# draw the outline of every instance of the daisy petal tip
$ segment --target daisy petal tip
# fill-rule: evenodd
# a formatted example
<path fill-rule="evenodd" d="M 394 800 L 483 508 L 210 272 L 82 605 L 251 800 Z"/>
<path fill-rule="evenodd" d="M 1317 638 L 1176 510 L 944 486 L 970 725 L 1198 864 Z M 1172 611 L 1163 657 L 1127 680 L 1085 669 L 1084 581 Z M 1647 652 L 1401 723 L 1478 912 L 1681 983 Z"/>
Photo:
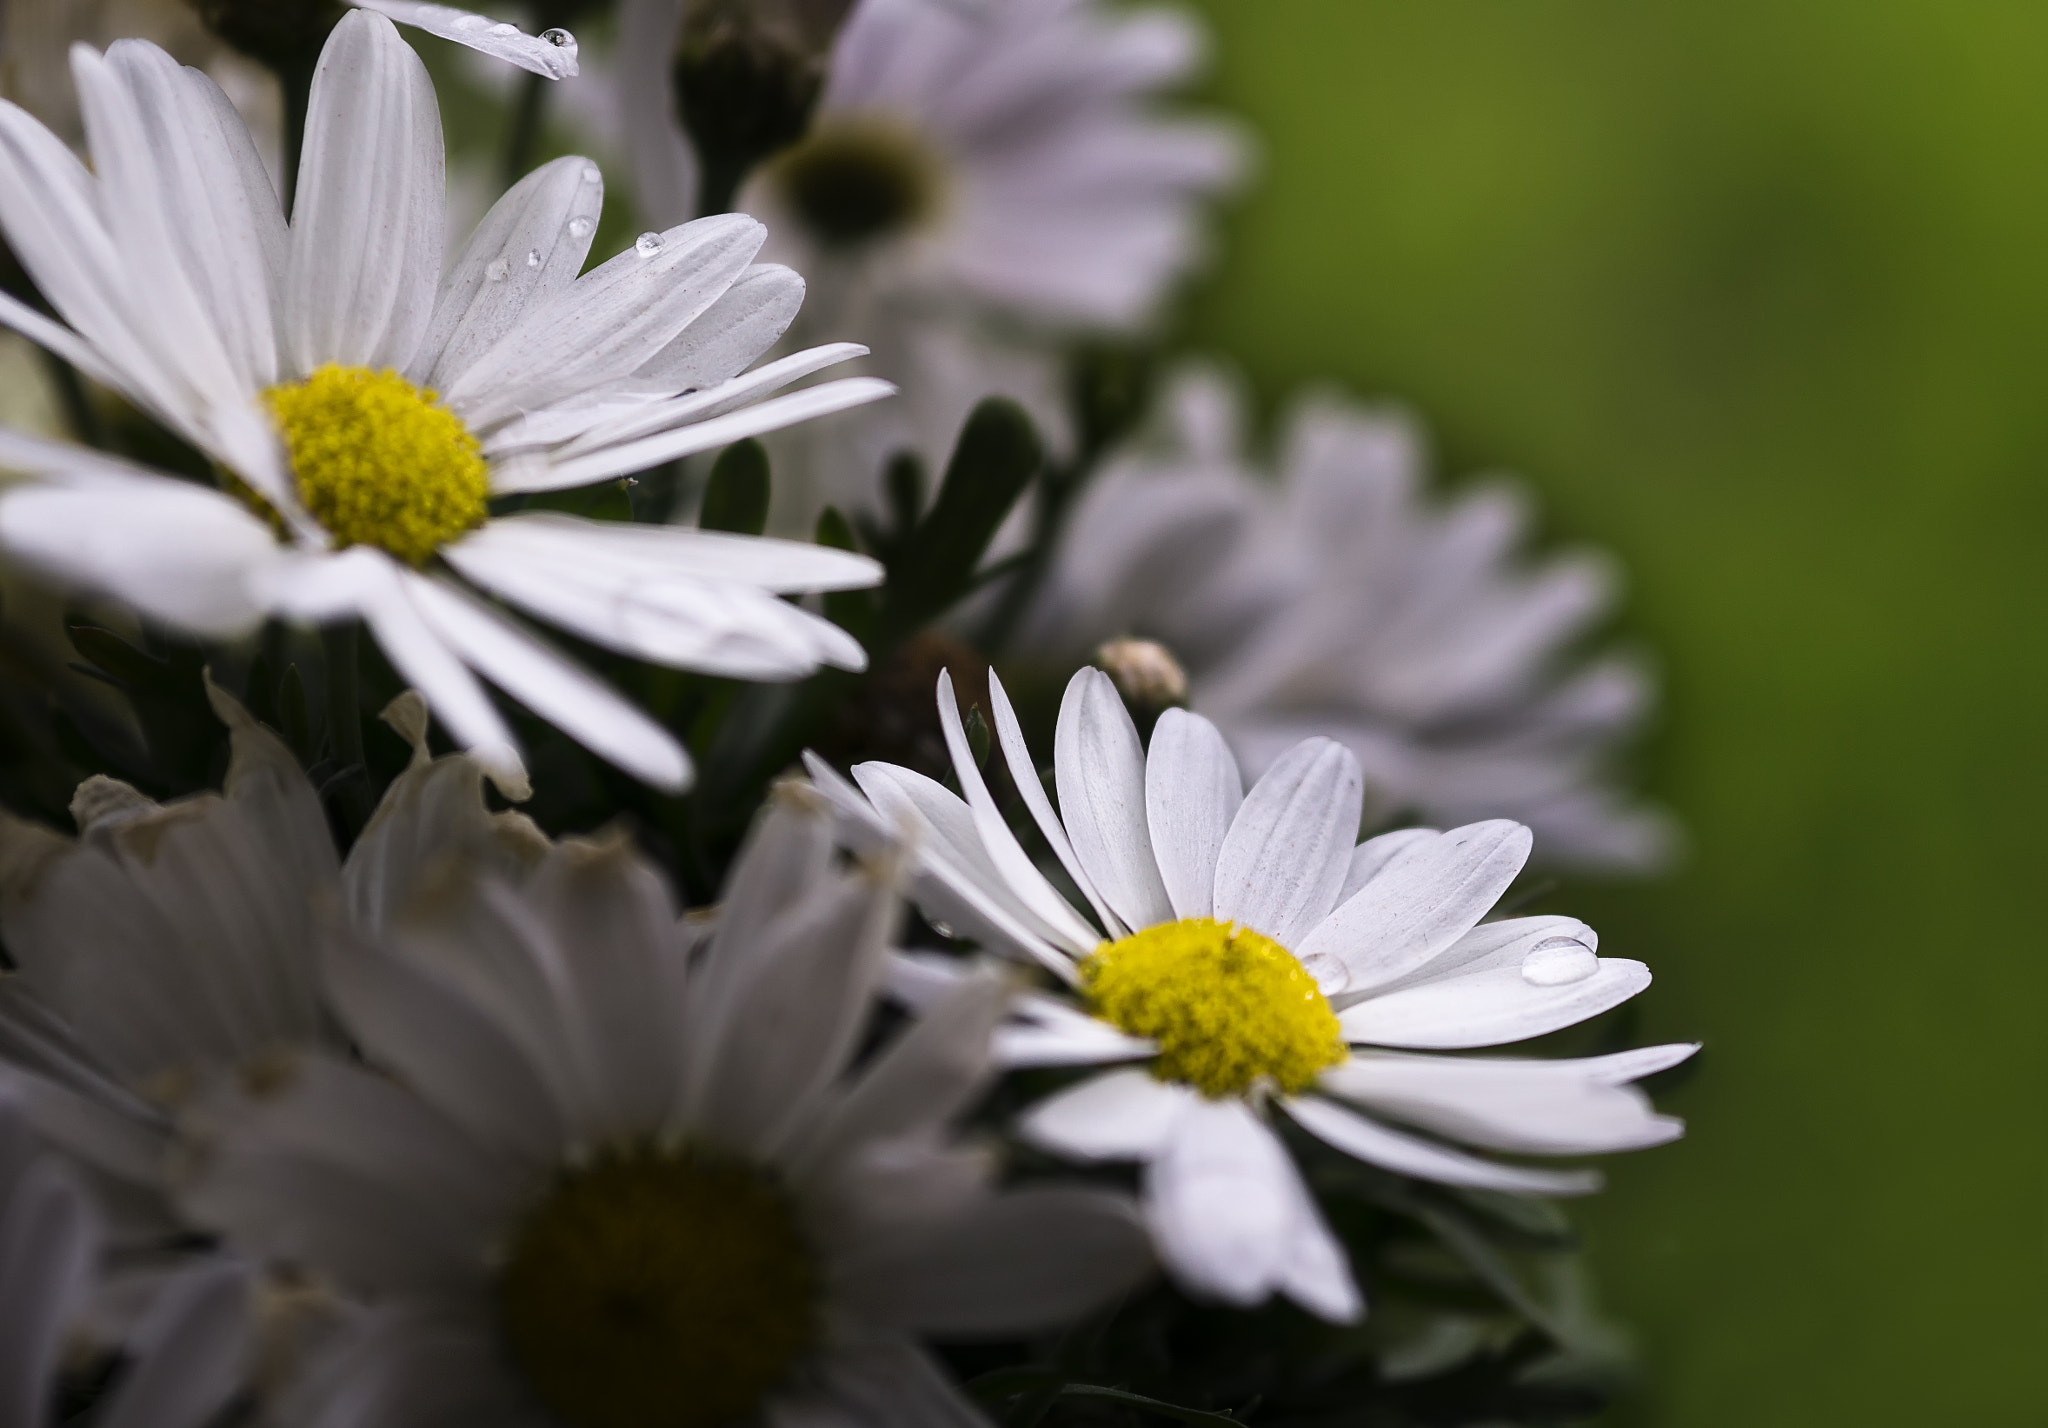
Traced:
<path fill-rule="evenodd" d="M 484 771 L 501 794 L 511 802 L 520 803 L 529 800 L 532 795 L 531 781 L 519 752 L 511 745 L 498 744 L 473 747 L 468 754 Z"/>

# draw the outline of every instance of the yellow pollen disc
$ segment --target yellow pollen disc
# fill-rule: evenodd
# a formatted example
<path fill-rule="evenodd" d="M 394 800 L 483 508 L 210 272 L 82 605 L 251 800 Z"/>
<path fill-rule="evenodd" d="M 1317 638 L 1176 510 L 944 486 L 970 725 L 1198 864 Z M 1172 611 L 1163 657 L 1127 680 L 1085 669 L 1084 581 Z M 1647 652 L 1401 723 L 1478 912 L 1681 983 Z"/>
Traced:
<path fill-rule="evenodd" d="M 1264 1081 L 1288 1093 L 1303 1091 L 1322 1070 L 1342 1060 L 1346 1053 L 1336 1016 L 1313 978 L 1287 949 L 1256 932 L 1205 917 L 1157 925 L 1100 948 L 1082 964 L 1084 986 L 1098 1014 L 1128 1034 L 1154 1039 L 1160 1047 L 1153 1071 L 1160 1079 L 1186 1083 L 1212 1099 L 1243 1093 Z"/>
<path fill-rule="evenodd" d="M 637 1150 L 611 1153 L 565 1175 L 517 1228 L 497 1289 L 502 1326 L 513 1360 L 535 1393 L 567 1428 L 714 1428 L 750 1415 L 817 1337 L 818 1266 L 784 1195 L 775 1185 L 745 1166 L 675 1153 Z"/>
<path fill-rule="evenodd" d="M 264 395 L 285 440 L 302 502 L 332 537 L 335 548 L 372 544 L 413 565 L 421 565 L 440 547 L 483 522 L 487 515 L 488 469 L 479 445 L 458 417 L 439 404 L 435 392 L 419 388 L 394 371 L 327 364 L 303 381 L 269 388 Z"/>

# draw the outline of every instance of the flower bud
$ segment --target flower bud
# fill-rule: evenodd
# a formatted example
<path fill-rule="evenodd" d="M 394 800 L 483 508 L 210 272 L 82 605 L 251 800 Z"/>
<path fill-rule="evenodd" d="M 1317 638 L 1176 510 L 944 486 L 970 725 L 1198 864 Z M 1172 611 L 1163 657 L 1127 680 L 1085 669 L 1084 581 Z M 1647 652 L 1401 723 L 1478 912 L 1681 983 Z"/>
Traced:
<path fill-rule="evenodd" d="M 1186 704 L 1188 693 L 1187 674 L 1167 647 L 1155 641 L 1121 637 L 1104 643 L 1097 649 L 1094 662 L 1108 674 L 1135 715 L 1154 718 L 1165 709 Z"/>

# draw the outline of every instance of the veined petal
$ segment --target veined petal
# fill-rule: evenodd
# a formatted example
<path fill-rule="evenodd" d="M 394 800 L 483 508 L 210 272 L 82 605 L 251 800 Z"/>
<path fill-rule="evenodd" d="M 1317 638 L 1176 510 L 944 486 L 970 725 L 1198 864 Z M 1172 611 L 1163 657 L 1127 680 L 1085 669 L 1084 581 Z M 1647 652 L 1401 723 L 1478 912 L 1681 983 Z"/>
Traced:
<path fill-rule="evenodd" d="M 444 236 L 444 156 L 437 100 L 424 66 L 385 17 L 362 10 L 345 15 L 327 40 L 314 75 L 292 219 L 283 329 L 285 351 L 291 371 L 303 376 L 324 363 L 407 370 L 432 318 Z"/>
<path fill-rule="evenodd" d="M 1303 954 L 1301 940 L 1331 911 L 1346 873 L 1361 811 L 1363 787 L 1357 759 L 1346 748 L 1328 739 L 1306 739 L 1274 764 L 1246 796 L 1222 843 L 1215 869 L 1214 916 L 1247 926 Z"/>
<path fill-rule="evenodd" d="M 572 156 L 557 159 L 531 172 L 503 195 L 479 223 L 441 284 L 431 324 L 412 361 L 411 376 L 430 388 L 445 391 L 529 312 L 551 301 L 575 282 L 587 255 L 602 206 L 604 189 L 601 171 L 589 160 Z"/>
<path fill-rule="evenodd" d="M 703 580 L 744 585 L 784 595 L 865 588 L 880 583 L 883 567 L 867 556 L 803 542 L 670 526 L 584 520 L 554 512 L 532 511 L 495 518 L 460 544 L 489 543 L 511 556 L 542 563 L 596 563 L 624 567 L 651 577 L 674 572 Z"/>
<path fill-rule="evenodd" d="M 1295 950 L 1303 957 L 1322 955 L 1339 959 L 1351 972 L 1350 988 L 1363 990 L 1390 982 L 1429 962 L 1477 925 L 1519 875 L 1533 843 L 1528 829 L 1511 821 L 1498 820 L 1466 826 L 1403 846 L 1367 885 L 1310 931 Z"/>
<path fill-rule="evenodd" d="M 805 294 L 805 280 L 787 266 L 772 264 L 754 264 L 709 308 L 670 343 L 633 374 L 631 386 L 664 393 L 708 389 L 739 375 L 777 343 L 797 316 Z"/>
<path fill-rule="evenodd" d="M 875 378 L 850 378 L 828 382 L 773 398 L 718 417 L 560 461 L 536 460 L 511 463 L 493 471 L 493 493 L 504 494 L 573 488 L 647 468 L 895 395 L 895 385 Z"/>
<path fill-rule="evenodd" d="M 1552 1171 L 1497 1164 L 1388 1129 L 1324 1100 L 1305 1095 L 1282 1102 L 1290 1116 L 1319 1138 L 1341 1151 L 1398 1173 L 1449 1184 L 1527 1194 L 1572 1195 L 1591 1193 L 1599 1188 L 1602 1180 L 1596 1171 Z"/>
<path fill-rule="evenodd" d="M 423 0 L 345 0 L 349 4 L 379 12 L 393 20 L 503 60 L 552 81 L 579 75 L 578 44 L 566 31 L 550 30 L 539 36 L 529 36 L 510 23 L 492 21 L 488 17 Z"/>
<path fill-rule="evenodd" d="M 1078 670 L 1067 686 L 1055 731 L 1055 775 L 1063 824 L 1078 858 L 1110 907 L 1134 931 L 1174 919 L 1174 912 L 1154 858 L 1146 825 L 1145 756 L 1133 723 L 1107 674 L 1091 667 Z"/>
<path fill-rule="evenodd" d="M 1410 1049 L 1460 1049 L 1504 1044 L 1546 1034 L 1607 1011 L 1649 987 L 1651 976 L 1644 963 L 1603 957 L 1590 977 L 1563 985 L 1539 986 L 1526 980 L 1518 968 L 1501 968 L 1417 984 L 1385 995 L 1372 996 L 1339 1014 L 1343 1035 L 1351 1042 Z"/>
<path fill-rule="evenodd" d="M 1162 712 L 1155 726 L 1146 764 L 1146 809 L 1153 851 L 1175 912 L 1182 919 L 1212 917 L 1218 860 L 1229 828 L 1244 798 L 1240 772 L 1219 731 L 1206 719 L 1177 708 Z"/>
<path fill-rule="evenodd" d="M 1012 780 L 1056 857 L 1088 901 L 1111 939 L 1123 937 L 1129 930 L 1103 900 L 1076 855 L 1064 829 L 1045 794 L 1043 784 L 1024 739 L 1020 725 L 993 666 L 987 672 L 996 730 Z"/>
<path fill-rule="evenodd" d="M 1149 1162 L 1144 1180 L 1147 1217 L 1163 1259 L 1176 1278 L 1195 1292 L 1235 1305 L 1250 1306 L 1266 1299 L 1283 1279 L 1292 1252 L 1301 1193 L 1297 1191 L 1298 1172 L 1278 1139 L 1242 1101 L 1195 1099 L 1183 1109 L 1162 1152 Z"/>

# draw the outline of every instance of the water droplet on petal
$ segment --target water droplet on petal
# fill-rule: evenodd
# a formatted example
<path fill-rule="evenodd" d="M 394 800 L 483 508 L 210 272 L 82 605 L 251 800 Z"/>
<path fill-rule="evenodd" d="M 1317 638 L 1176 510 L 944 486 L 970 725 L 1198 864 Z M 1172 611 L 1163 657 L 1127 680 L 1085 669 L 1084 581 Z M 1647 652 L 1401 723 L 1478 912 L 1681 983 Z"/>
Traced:
<path fill-rule="evenodd" d="M 543 30 L 539 36 L 540 39 L 555 47 L 573 49 L 577 47 L 577 42 L 572 33 L 562 28 L 556 27 Z"/>
<path fill-rule="evenodd" d="M 499 23 L 491 26 L 490 33 L 497 36 L 507 36 L 519 34 L 518 27 L 509 23 Z"/>
<path fill-rule="evenodd" d="M 570 220 L 567 226 L 567 230 L 571 237 L 579 239 L 587 237 L 594 231 L 595 224 L 589 217 L 577 217 Z"/>
<path fill-rule="evenodd" d="M 465 31 L 472 31 L 484 28 L 490 23 L 486 17 L 469 13 L 458 18 L 453 23 L 453 28 Z"/>
<path fill-rule="evenodd" d="M 1524 956 L 1520 969 L 1523 980 L 1532 986 L 1549 987 L 1566 985 L 1587 979 L 1598 970 L 1599 960 L 1594 952 L 1576 939 L 1560 937 L 1544 940 Z"/>
<path fill-rule="evenodd" d="M 536 269 L 541 266 L 542 257 L 538 249 L 529 249 L 525 256 L 525 264 L 528 269 Z"/>
<path fill-rule="evenodd" d="M 635 241 L 635 249 L 643 255 L 652 255 L 663 247 L 664 240 L 660 234 L 649 231 L 641 234 Z"/>
<path fill-rule="evenodd" d="M 1342 961 L 1330 954 L 1312 954 L 1302 960 L 1302 967 L 1315 981 L 1325 996 L 1334 995 L 1344 990 L 1349 984 L 1349 971 Z"/>
<path fill-rule="evenodd" d="M 510 270 L 510 263 L 502 257 L 490 261 L 487 265 L 485 271 L 487 278 L 493 282 L 503 281 L 508 277 Z"/>
<path fill-rule="evenodd" d="M 595 184 L 600 182 L 602 177 L 600 169 L 595 165 L 587 165 L 583 170 L 581 176 L 583 182 L 587 184 Z"/>

